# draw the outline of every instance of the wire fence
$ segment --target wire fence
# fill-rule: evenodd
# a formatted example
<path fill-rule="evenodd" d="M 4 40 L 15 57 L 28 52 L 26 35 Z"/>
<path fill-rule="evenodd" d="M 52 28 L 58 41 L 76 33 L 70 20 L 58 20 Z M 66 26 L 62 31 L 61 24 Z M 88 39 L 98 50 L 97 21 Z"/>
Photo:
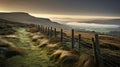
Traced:
<path fill-rule="evenodd" d="M 100 43 L 99 38 L 99 34 L 95 33 L 93 38 L 91 39 L 92 43 L 92 44 L 84 42 L 84 41 L 81 36 L 83 35 L 79 34 L 77 36 L 77 40 L 75 36 L 76 35 L 74 35 L 76 31 L 73 29 L 71 29 L 71 36 L 69 37 L 64 33 L 64 29 L 60 28 L 49 27 L 40 25 L 35 25 L 39 30 L 41 32 L 49 36 L 50 37 L 56 37 L 54 38 L 60 37 L 60 42 L 62 43 L 66 41 L 67 43 L 66 39 L 68 39 L 70 41 L 69 46 L 71 45 L 71 49 L 75 49 L 78 48 L 79 52 L 83 52 L 81 51 L 81 47 L 83 47 L 87 49 L 89 51 L 90 48 L 91 50 L 92 48 L 93 52 L 94 59 L 96 63 L 96 67 L 99 67 L 100 66 L 100 62 L 101 60 L 105 61 L 105 64 L 109 67 L 119 67 L 120 66 L 118 61 L 118 63 L 115 63 L 111 61 L 108 59 L 106 59 L 106 57 L 101 55 L 100 45 L 99 41 Z M 75 43 L 77 42 L 77 44 L 78 42 L 77 47 Z"/>
<path fill-rule="evenodd" d="M 100 65 L 101 58 L 104 62 L 105 60 L 105 64 L 109 66 L 107 67 L 119 67 L 120 62 L 116 63 L 111 61 L 107 59 L 106 58 L 106 57 L 101 55 L 100 45 L 99 41 L 100 43 L 99 39 L 99 35 L 96 33 L 95 33 L 93 38 L 91 39 L 92 43 L 93 44 L 91 44 L 84 42 L 84 41 L 81 36 L 83 35 L 79 34 L 77 35 L 77 39 L 74 34 L 75 34 L 76 31 L 73 29 L 71 29 L 71 36 L 70 37 L 68 36 L 64 33 L 64 29 L 51 27 L 41 25 L 37 24 L 32 24 L 33 25 L 40 31 L 38 32 L 40 32 L 50 37 L 55 37 L 55 38 L 59 37 L 60 38 L 60 42 L 62 43 L 66 41 L 67 43 L 68 41 L 65 40 L 68 39 L 69 40 L 69 45 L 70 43 L 69 47 L 70 45 L 71 49 L 76 49 L 77 47 L 80 53 L 82 52 L 81 49 L 83 47 L 87 49 L 88 50 L 92 49 L 93 51 L 94 59 L 96 63 L 96 67 L 99 67 Z M 22 23 L 23 24 L 18 24 L 16 23 L 17 26 L 22 26 L 27 27 L 29 25 L 31 24 L 24 24 Z M 2 24 L 0 24 L 0 26 L 7 25 L 4 23 Z M 78 43 L 77 46 L 75 45 L 76 41 Z"/>

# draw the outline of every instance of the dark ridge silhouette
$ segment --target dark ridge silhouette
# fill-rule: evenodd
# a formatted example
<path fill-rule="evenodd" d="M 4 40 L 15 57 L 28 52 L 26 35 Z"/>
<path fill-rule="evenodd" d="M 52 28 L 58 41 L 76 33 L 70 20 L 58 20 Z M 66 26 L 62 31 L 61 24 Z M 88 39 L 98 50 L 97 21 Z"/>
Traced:
<path fill-rule="evenodd" d="M 32 16 L 30 14 L 22 12 L 12 12 L 10 13 L 0 13 L 0 18 L 3 19 L 16 22 L 26 23 L 31 24 L 31 23 L 34 24 L 40 24 L 41 25 L 53 27 L 53 26 L 59 28 L 68 28 L 68 26 L 64 25 L 54 22 L 53 23 L 50 19 L 46 18 L 40 18 Z"/>

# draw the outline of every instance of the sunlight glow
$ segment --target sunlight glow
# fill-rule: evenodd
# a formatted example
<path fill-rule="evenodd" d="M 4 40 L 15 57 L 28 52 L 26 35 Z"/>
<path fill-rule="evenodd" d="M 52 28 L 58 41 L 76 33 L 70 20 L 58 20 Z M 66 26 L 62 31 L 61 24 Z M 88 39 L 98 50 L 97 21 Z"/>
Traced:
<path fill-rule="evenodd" d="M 14 12 L 12 11 L 0 10 L 0 12 Z"/>
<path fill-rule="evenodd" d="M 59 15 L 45 14 L 30 14 L 37 17 L 49 18 L 52 19 L 57 19 L 62 18 L 62 19 L 66 18 L 71 19 L 77 19 L 75 18 L 80 19 L 120 19 L 120 17 L 116 17 L 102 16 L 90 16 L 76 15 Z"/>

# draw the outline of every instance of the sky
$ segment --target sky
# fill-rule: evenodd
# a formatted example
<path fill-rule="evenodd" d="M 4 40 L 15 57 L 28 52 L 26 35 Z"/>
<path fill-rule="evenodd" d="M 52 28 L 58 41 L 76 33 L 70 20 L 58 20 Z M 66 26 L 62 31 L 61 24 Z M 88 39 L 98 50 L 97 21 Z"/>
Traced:
<path fill-rule="evenodd" d="M 60 17 L 60 16 L 68 18 L 68 17 L 71 18 L 68 16 L 75 17 L 73 16 L 77 17 L 80 16 L 80 17 L 84 16 L 84 18 L 89 17 L 87 16 L 91 17 L 92 16 L 93 18 L 97 16 L 98 16 L 99 19 L 99 15 L 101 17 L 120 17 L 120 0 L 0 0 L 0 12 L 26 12 L 32 14 L 36 16 L 44 17 L 51 16 L 56 17 Z"/>

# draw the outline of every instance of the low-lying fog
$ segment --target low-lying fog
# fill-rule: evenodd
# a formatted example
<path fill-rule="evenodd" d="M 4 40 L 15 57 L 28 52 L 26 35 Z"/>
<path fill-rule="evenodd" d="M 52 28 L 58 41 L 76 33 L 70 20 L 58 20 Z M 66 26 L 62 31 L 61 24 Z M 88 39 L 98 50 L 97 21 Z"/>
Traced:
<path fill-rule="evenodd" d="M 114 25 L 106 24 L 102 24 L 90 23 L 83 23 L 73 22 L 69 22 L 71 23 L 66 23 L 66 25 L 75 26 L 83 28 L 118 28 L 120 26 L 118 25 Z"/>
<path fill-rule="evenodd" d="M 80 22 L 79 19 L 74 20 L 76 19 L 65 18 L 67 19 L 60 19 L 54 20 L 62 24 L 69 25 L 67 26 L 73 27 L 71 28 L 78 30 L 79 31 L 83 30 L 81 31 L 91 31 L 102 32 L 106 33 L 104 32 L 116 31 L 120 31 L 119 28 L 120 30 L 120 25 L 115 24 L 113 23 L 114 24 L 109 24 L 108 20 L 107 23 L 108 24 L 99 23 L 99 21 L 96 23 L 97 22 L 93 23 L 95 22 L 91 23 L 91 22 L 92 20 L 87 19 L 89 20 L 84 20 L 82 19 Z M 107 19 L 111 22 L 110 23 L 112 22 L 111 19 Z M 106 18 L 105 20 L 106 23 Z M 104 20 L 102 20 L 103 21 L 104 23 Z M 90 21 L 90 23 L 88 22 L 89 21 Z M 100 20 L 100 22 L 101 22 L 101 21 Z"/>
<path fill-rule="evenodd" d="M 65 24 L 68 25 L 73 28 L 79 30 L 79 29 L 82 30 L 90 31 L 103 32 L 116 31 L 118 31 L 118 29 L 120 26 L 118 25 L 104 24 L 90 23 L 82 23 L 74 22 L 70 22 Z"/>

